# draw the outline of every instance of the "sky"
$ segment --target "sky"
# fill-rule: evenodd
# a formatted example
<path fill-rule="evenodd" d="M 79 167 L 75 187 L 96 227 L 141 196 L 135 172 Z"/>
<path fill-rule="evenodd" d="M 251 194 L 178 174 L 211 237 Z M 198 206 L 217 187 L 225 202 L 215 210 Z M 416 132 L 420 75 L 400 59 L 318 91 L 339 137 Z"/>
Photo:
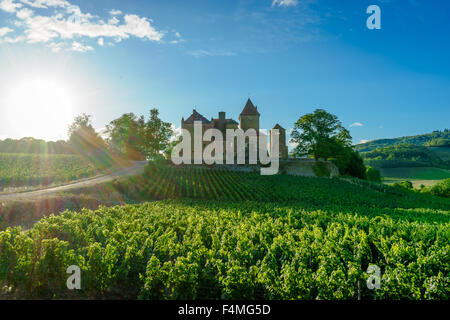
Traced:
<path fill-rule="evenodd" d="M 180 127 L 181 117 L 187 118 L 194 108 L 207 118 L 216 117 L 219 111 L 227 111 L 227 117 L 237 120 L 248 98 L 252 99 L 261 114 L 261 128 L 270 129 L 277 123 L 290 130 L 298 118 L 319 108 L 336 115 L 349 130 L 355 143 L 377 139 L 420 134 L 450 128 L 450 2 L 417 0 L 188 0 L 132 0 L 128 1 L 104 0 L 0 0 L 0 139 L 32 136 L 49 140 L 66 139 L 68 126 L 75 115 L 83 113 L 92 115 L 94 125 L 98 130 L 125 112 L 146 115 L 151 108 L 158 108 L 162 119 Z M 366 22 L 370 15 L 366 11 L 371 4 L 380 7 L 381 29 L 368 29 Z"/>

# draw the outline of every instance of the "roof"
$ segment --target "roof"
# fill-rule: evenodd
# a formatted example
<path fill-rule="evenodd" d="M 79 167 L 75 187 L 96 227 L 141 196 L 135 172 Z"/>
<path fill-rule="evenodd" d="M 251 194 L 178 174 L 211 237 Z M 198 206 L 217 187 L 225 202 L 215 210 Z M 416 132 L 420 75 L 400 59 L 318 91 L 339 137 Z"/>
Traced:
<path fill-rule="evenodd" d="M 194 109 L 192 115 L 183 122 L 189 124 L 194 124 L 194 121 L 201 121 L 203 125 L 204 124 L 209 124 L 211 123 L 209 120 L 199 113 Z"/>
<path fill-rule="evenodd" d="M 234 124 L 238 125 L 238 124 L 235 120 L 231 119 L 225 119 L 225 124 Z M 217 119 L 212 119 L 212 122 L 216 125 L 219 121 L 219 119 L 215 118 Z"/>
<path fill-rule="evenodd" d="M 273 129 L 284 130 L 286 130 L 277 123 L 273 128 Z"/>
<path fill-rule="evenodd" d="M 231 119 L 227 119 L 226 122 L 226 124 L 234 124 L 238 125 L 238 124 L 235 120 Z"/>
<path fill-rule="evenodd" d="M 241 111 L 241 115 L 260 115 L 260 114 L 257 109 L 253 104 L 251 100 L 249 99 L 248 99 L 246 104 L 242 112 Z"/>

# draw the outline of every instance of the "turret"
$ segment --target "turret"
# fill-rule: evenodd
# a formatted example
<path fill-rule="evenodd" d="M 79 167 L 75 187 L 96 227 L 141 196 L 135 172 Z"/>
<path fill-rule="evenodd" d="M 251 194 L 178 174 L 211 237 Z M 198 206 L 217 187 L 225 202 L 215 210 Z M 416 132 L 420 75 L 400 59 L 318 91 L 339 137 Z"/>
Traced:
<path fill-rule="evenodd" d="M 244 108 L 239 117 L 240 125 L 241 129 L 245 131 L 249 129 L 254 129 L 258 132 L 260 127 L 259 122 L 260 124 L 260 114 L 249 98 Z"/>
<path fill-rule="evenodd" d="M 282 159 L 288 159 L 288 149 L 286 143 L 286 130 L 278 124 L 276 124 L 270 133 L 270 151 L 272 156 L 272 152 L 275 136 L 275 130 L 278 130 L 279 148 L 279 158 Z"/>

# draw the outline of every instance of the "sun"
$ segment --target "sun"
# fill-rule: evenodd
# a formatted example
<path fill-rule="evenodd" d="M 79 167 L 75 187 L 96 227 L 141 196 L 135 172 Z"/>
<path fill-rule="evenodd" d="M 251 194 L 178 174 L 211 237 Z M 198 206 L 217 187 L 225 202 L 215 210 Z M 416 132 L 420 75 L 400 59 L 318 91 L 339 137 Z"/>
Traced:
<path fill-rule="evenodd" d="M 5 103 L 5 114 L 11 128 L 15 132 L 15 136 L 40 138 L 46 140 L 56 140 L 66 138 L 67 129 L 73 119 L 74 98 L 61 81 L 39 77 L 31 79 L 28 79 L 16 85 L 14 85 L 7 96 Z"/>

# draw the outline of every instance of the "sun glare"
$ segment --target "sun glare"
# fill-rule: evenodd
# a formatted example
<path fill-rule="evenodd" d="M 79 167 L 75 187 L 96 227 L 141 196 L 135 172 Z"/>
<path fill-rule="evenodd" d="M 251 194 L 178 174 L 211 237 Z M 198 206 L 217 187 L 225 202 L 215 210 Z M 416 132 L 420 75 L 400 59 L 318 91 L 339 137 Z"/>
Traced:
<path fill-rule="evenodd" d="M 6 100 L 5 111 L 11 129 L 16 132 L 20 132 L 22 137 L 32 137 L 50 140 L 65 139 L 68 126 L 73 119 L 73 109 L 74 101 L 72 96 L 63 84 L 51 79 L 39 78 L 35 78 L 24 81 L 13 87 Z"/>

